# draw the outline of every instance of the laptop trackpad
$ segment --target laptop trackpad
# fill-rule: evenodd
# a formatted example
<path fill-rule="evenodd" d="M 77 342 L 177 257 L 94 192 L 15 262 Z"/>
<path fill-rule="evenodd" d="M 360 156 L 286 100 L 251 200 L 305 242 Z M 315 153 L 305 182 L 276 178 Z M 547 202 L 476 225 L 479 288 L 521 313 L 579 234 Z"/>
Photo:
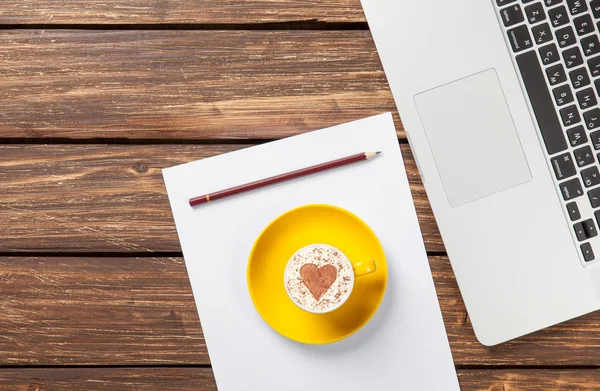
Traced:
<path fill-rule="evenodd" d="M 491 69 L 416 95 L 414 99 L 448 199 L 451 206 L 456 207 L 530 181 L 531 174 L 495 69 Z"/>

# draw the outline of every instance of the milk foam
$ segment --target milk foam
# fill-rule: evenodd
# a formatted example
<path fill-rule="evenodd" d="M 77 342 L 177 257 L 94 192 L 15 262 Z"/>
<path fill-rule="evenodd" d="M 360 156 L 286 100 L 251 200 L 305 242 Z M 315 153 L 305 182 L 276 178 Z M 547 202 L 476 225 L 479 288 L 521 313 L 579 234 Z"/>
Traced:
<path fill-rule="evenodd" d="M 346 301 L 352 290 L 354 285 L 354 275 L 351 263 L 341 251 L 332 246 L 319 244 L 305 247 L 297 252 L 288 263 L 284 277 L 284 281 L 289 296 L 297 305 L 306 310 L 319 313 L 331 311 Z M 333 265 L 337 270 L 337 276 L 334 282 L 324 294 L 317 301 L 311 293 L 303 281 L 300 274 L 300 269 L 303 265 L 312 263 L 320 268 L 325 265 Z"/>

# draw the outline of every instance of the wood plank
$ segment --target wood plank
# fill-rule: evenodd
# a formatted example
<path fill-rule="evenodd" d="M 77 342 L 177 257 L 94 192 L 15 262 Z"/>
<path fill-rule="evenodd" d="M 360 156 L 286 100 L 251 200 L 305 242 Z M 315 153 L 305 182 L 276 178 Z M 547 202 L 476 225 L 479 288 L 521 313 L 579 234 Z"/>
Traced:
<path fill-rule="evenodd" d="M 124 365 L 205 364 L 209 361 L 183 260 L 179 258 L 105 258 L 83 257 L 58 258 L 38 257 L 2 257 L 0 261 L 0 297 L 2 301 L 3 316 L 0 320 L 0 365 Z M 446 257 L 431 257 L 430 262 L 455 362 L 459 366 L 589 366 L 600 366 L 600 311 L 493 348 L 487 348 L 477 342 L 466 316 L 466 312 Z"/>
<path fill-rule="evenodd" d="M 35 369 L 0 369 L 0 388 L 4 390 L 43 391 L 74 390 L 101 391 L 128 390 L 161 391 L 217 391 L 214 377 L 211 368 L 50 368 L 37 368 Z"/>
<path fill-rule="evenodd" d="M 276 139 L 389 111 L 394 111 L 399 136 L 404 137 L 400 121 L 369 31 L 100 31 L 78 30 L 5 30 L 0 37 L 0 138 L 70 138 L 79 139 L 102 138 L 173 139 Z"/>
<path fill-rule="evenodd" d="M 0 319 L 0 365 L 114 365 L 137 364 L 208 364 L 209 360 L 184 263 L 182 258 L 83 258 L 0 258 L 0 299 L 3 315 Z"/>
<path fill-rule="evenodd" d="M 462 391 L 570 391 L 574 390 L 583 391 L 595 391 L 600 389 L 600 369 L 571 369 L 567 370 L 555 369 L 505 369 L 503 370 L 458 370 L 459 379 Z"/>
<path fill-rule="evenodd" d="M 0 369 L 0 388 L 4 389 L 37 391 L 70 390 L 108 391 L 124 389 L 132 389 L 150 391 L 216 391 L 216 385 L 211 368 L 61 368 L 51 369 Z M 584 390 L 595 391 L 600 389 L 600 369 L 572 369 L 568 370 L 530 369 L 519 370 L 511 369 L 501 370 L 457 370 L 462 391 L 559 391 Z"/>
<path fill-rule="evenodd" d="M 314 20 L 325 22 L 365 22 L 360 0 L 332 0 L 324 1 L 290 0 L 213 0 L 191 1 L 153 1 L 131 0 L 87 0 L 83 3 L 76 0 L 65 0 L 58 2 L 51 0 L 3 0 L 0 16 L 0 24 L 213 24 L 269 23 Z"/>
<path fill-rule="evenodd" d="M 2 145 L 0 149 L 0 181 L 2 188 L 0 195 L 0 225 L 0 252 L 44 251 L 63 252 L 178 252 L 180 249 L 160 169 L 246 147 L 246 145 Z M 443 245 L 414 162 L 407 145 L 401 145 L 427 249 L 431 251 L 444 251 Z"/>

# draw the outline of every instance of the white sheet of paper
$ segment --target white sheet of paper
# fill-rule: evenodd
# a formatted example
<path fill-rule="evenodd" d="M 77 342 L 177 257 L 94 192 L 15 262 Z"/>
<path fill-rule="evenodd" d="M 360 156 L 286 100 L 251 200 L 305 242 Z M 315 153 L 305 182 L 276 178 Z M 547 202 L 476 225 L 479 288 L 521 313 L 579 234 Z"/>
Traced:
<path fill-rule="evenodd" d="M 264 390 L 290 391 L 437 390 L 459 390 L 458 382 L 394 127 L 392 116 L 388 113 L 310 133 L 166 169 L 163 173 L 217 385 L 219 391 Z M 246 268 L 249 253 L 254 241 L 265 226 L 279 215 L 295 207 L 313 203 L 331 204 L 350 210 L 369 224 L 382 243 L 388 262 L 389 280 L 385 298 L 377 314 L 362 330 L 343 341 L 329 345 L 313 346 L 296 343 L 279 335 L 265 323 L 254 308 L 247 289 Z M 383 155 L 373 160 L 265 188 L 194 208 L 189 207 L 188 200 L 193 197 L 357 153 L 383 150 Z"/>

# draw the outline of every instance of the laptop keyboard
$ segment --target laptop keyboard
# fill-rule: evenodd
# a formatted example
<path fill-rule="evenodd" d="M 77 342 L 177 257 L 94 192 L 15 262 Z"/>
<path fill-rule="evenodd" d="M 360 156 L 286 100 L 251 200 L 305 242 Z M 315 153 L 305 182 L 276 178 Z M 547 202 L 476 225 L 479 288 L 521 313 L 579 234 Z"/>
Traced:
<path fill-rule="evenodd" d="M 600 222 L 600 61 L 600 0 L 493 0 L 507 36 L 507 44 L 512 52 L 538 124 L 562 198 L 565 212 L 573 226 L 572 235 L 579 245 L 583 262 L 588 263 L 596 260 L 595 252 L 600 257 L 600 238 L 597 233 Z"/>

